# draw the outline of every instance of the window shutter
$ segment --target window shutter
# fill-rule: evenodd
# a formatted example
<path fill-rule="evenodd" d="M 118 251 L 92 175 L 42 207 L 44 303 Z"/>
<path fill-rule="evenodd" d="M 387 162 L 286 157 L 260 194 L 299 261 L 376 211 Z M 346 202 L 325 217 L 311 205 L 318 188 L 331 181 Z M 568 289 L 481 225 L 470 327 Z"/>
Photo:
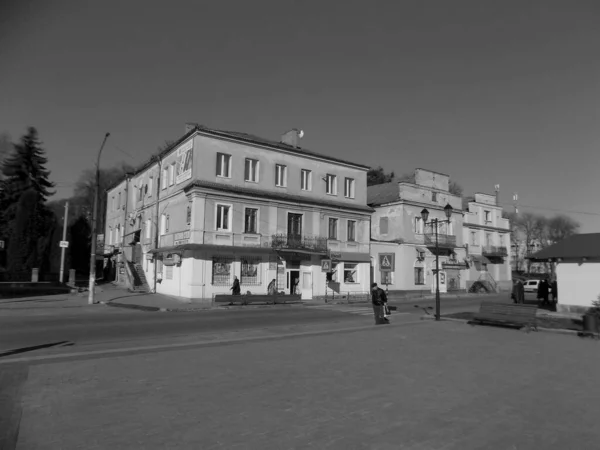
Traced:
<path fill-rule="evenodd" d="M 222 156 L 221 154 L 217 154 L 217 166 L 216 173 L 217 175 L 221 175 L 222 173 Z"/>
<path fill-rule="evenodd" d="M 250 171 L 251 161 L 248 159 L 246 159 L 245 170 L 245 180 L 249 181 L 250 179 Z"/>

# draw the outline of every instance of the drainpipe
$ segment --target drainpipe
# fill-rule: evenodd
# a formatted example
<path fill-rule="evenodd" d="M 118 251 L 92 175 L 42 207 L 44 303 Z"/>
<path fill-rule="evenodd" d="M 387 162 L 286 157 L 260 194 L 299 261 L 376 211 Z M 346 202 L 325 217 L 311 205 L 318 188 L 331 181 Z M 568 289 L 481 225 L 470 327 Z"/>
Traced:
<path fill-rule="evenodd" d="M 161 185 L 161 180 L 162 168 L 160 156 L 155 156 L 158 166 L 157 182 L 156 203 L 155 241 L 155 250 L 157 250 L 159 246 L 159 197 Z M 157 285 L 157 273 L 158 257 L 158 253 L 154 252 L 154 272 L 153 291 L 156 295 Z"/>
<path fill-rule="evenodd" d="M 122 251 L 123 257 L 125 260 L 125 244 L 126 226 L 127 220 L 128 198 L 128 189 L 130 181 L 131 181 L 130 174 L 126 174 L 125 185 L 125 194 L 124 217 L 123 225 L 122 242 Z"/>

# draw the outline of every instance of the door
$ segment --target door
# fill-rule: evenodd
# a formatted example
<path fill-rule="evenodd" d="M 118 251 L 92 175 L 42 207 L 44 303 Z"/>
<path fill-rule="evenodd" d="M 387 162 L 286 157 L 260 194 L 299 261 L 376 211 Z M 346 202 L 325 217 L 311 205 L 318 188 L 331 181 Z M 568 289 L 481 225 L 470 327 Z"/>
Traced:
<path fill-rule="evenodd" d="M 289 289 L 288 293 L 291 295 L 299 295 L 301 290 L 300 279 L 300 271 L 298 270 L 291 270 L 289 273 Z"/>
<path fill-rule="evenodd" d="M 301 290 L 301 296 L 302 300 L 308 300 L 312 299 L 312 272 L 302 271 Z"/>
<path fill-rule="evenodd" d="M 296 247 L 301 243 L 302 229 L 302 214 L 288 213 L 288 229 L 287 234 L 288 246 Z"/>

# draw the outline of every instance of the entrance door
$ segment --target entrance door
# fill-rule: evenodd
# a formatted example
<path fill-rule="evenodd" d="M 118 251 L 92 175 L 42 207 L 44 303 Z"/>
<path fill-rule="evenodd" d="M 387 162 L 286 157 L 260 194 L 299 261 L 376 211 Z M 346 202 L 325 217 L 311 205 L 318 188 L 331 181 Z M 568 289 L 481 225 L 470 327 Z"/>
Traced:
<path fill-rule="evenodd" d="M 290 270 L 289 275 L 289 288 L 288 292 L 291 296 L 292 295 L 300 294 L 301 290 L 300 279 L 300 271 L 298 270 Z"/>
<path fill-rule="evenodd" d="M 312 285 L 312 273 L 307 271 L 302 271 L 301 290 L 301 296 L 302 300 L 308 300 L 312 299 L 312 292 L 313 294 Z"/>

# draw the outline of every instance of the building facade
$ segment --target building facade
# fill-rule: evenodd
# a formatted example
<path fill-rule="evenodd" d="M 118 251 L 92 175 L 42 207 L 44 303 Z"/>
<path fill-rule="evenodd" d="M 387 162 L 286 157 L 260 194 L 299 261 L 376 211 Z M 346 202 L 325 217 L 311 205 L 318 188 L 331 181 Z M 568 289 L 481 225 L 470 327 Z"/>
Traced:
<path fill-rule="evenodd" d="M 457 290 L 466 288 L 464 276 L 466 252 L 462 240 L 462 198 L 449 192 L 449 176 L 424 169 L 415 169 L 415 183 L 403 182 L 394 182 L 368 187 L 368 204 L 375 209 L 371 222 L 371 254 L 374 280 L 390 290 L 401 291 L 430 291 L 435 289 L 436 269 L 436 231 L 432 223 L 434 219 L 438 219 L 437 236 L 437 253 L 439 257 L 440 287 L 449 290 Z M 448 224 L 444 209 L 448 204 L 453 208 Z M 429 213 L 428 223 L 424 223 L 421 214 L 424 209 L 428 209 Z M 390 263 L 393 270 L 387 270 Z"/>
<path fill-rule="evenodd" d="M 476 281 L 483 281 L 502 291 L 512 289 L 512 271 L 510 247 L 510 227 L 509 220 L 502 217 L 502 207 L 498 204 L 496 195 L 476 193 L 473 199 L 467 202 L 467 210 L 464 215 L 463 222 L 463 239 L 466 245 L 469 264 L 469 269 L 466 274 L 467 289 Z"/>
<path fill-rule="evenodd" d="M 242 293 L 265 294 L 273 280 L 278 292 L 301 295 L 303 299 L 324 295 L 327 289 L 336 289 L 339 293 L 369 291 L 369 222 L 371 209 L 366 205 L 366 174 L 369 167 L 318 154 L 298 147 L 297 143 L 302 134 L 296 130 L 286 133 L 278 143 L 242 133 L 220 131 L 194 125 L 175 143 L 108 192 L 108 205 L 115 198 L 117 208 L 107 213 L 107 243 L 117 246 L 121 242 L 121 265 L 130 281 L 146 281 L 150 290 L 189 299 L 210 299 L 216 294 L 229 294 L 235 277 L 240 280 Z M 335 272 L 329 274 L 321 272 L 321 259 L 333 259 Z M 125 205 L 119 204 L 118 197 L 126 198 Z"/>

